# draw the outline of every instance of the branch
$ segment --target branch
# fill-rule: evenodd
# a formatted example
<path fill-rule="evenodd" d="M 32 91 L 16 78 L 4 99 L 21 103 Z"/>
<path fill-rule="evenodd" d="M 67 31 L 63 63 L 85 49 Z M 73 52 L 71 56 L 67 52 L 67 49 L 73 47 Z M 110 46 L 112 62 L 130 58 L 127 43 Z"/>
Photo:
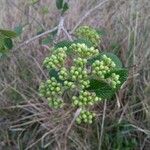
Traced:
<path fill-rule="evenodd" d="M 58 29 L 57 25 L 55 28 L 54 26 L 54 28 L 40 34 L 31 38 L 24 42 L 14 49 L 14 51 L 15 51 L 21 47 L 28 44 L 33 41 L 41 37 L 54 31 Z"/>
<path fill-rule="evenodd" d="M 73 40 L 71 36 L 66 29 L 66 28 L 63 27 L 62 29 L 70 41 L 74 41 Z"/>
<path fill-rule="evenodd" d="M 93 8 L 88 11 L 78 22 L 75 26 L 70 33 L 72 34 L 84 20 L 94 11 L 96 10 L 110 0 L 106 0 L 102 2 L 97 5 Z"/>
<path fill-rule="evenodd" d="M 101 130 L 100 139 L 99 148 L 97 149 L 101 150 L 102 141 L 103 137 L 104 125 L 106 113 L 106 109 L 107 103 L 106 102 L 107 100 L 104 101 L 103 115 L 102 119 Z"/>

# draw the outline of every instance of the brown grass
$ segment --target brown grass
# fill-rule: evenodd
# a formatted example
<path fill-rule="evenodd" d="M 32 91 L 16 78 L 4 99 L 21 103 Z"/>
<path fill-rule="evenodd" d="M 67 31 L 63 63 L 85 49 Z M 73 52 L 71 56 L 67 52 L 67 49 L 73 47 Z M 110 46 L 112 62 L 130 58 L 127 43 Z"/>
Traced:
<path fill-rule="evenodd" d="M 90 126 L 79 126 L 73 125 L 67 137 L 64 138 L 65 133 L 70 125 L 72 119 L 70 109 L 58 111 L 53 111 L 47 106 L 46 101 L 40 99 L 37 90 L 41 81 L 47 77 L 47 72 L 42 67 L 42 61 L 49 52 L 49 50 L 40 44 L 41 38 L 34 41 L 14 51 L 12 50 L 8 57 L 0 60 L 0 132 L 0 149 L 39 149 L 43 147 L 49 146 L 49 149 L 64 150 L 79 150 L 106 149 L 105 142 L 108 150 L 111 149 L 111 143 L 107 144 L 104 135 L 114 133 L 114 127 L 116 123 L 127 122 L 127 125 L 133 128 L 134 132 L 128 131 L 130 136 L 136 138 L 138 145 L 133 149 L 138 150 L 148 150 L 150 146 L 150 99 L 149 91 L 150 93 L 150 13 L 149 15 L 150 4 L 149 0 L 110 0 L 100 8 L 92 12 L 82 23 L 91 26 L 102 29 L 106 32 L 102 40 L 101 47 L 103 51 L 107 50 L 112 51 L 121 57 L 125 67 L 129 68 L 129 77 L 123 87 L 112 101 L 106 102 L 106 112 L 103 111 L 103 104 L 97 106 L 98 117 L 94 125 Z M 21 0 L 0 0 L 0 24 L 2 28 L 13 28 L 20 24 L 24 26 L 22 36 L 15 40 L 15 44 L 14 48 L 32 37 L 36 35 L 37 31 L 42 29 L 47 30 L 51 29 L 58 24 L 60 17 L 59 11 L 56 9 L 54 0 L 40 0 L 36 5 L 31 5 L 29 0 L 25 1 Z M 70 9 L 65 15 L 65 26 L 70 32 L 78 22 L 90 9 L 95 7 L 99 3 L 105 0 L 70 0 Z M 41 10 L 43 6 L 48 6 L 49 14 L 42 14 Z M 67 38 L 64 34 L 62 38 Z M 103 117 L 103 126 L 101 126 Z"/>

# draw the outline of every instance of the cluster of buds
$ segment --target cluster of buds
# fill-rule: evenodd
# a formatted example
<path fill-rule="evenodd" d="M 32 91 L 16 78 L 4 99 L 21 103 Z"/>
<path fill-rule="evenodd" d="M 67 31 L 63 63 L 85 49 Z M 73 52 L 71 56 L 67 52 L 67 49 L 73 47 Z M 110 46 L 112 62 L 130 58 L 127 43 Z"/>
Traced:
<path fill-rule="evenodd" d="M 67 81 L 68 80 L 64 81 L 64 86 L 69 89 L 73 89 L 77 86 L 73 83 L 75 82 Z"/>
<path fill-rule="evenodd" d="M 53 69 L 57 72 L 56 78 L 52 77 L 40 85 L 39 90 L 41 96 L 47 98 L 48 105 L 53 108 L 60 108 L 64 105 L 64 101 L 68 99 L 65 97 L 69 92 L 72 102 L 72 106 L 75 108 L 80 108 L 81 110 L 80 114 L 76 119 L 77 124 L 83 123 L 87 123 L 91 124 L 96 113 L 89 111 L 89 107 L 101 101 L 101 98 L 97 96 L 95 92 L 88 91 L 88 87 L 90 86 L 90 80 L 92 77 L 104 80 L 108 82 L 112 88 L 116 88 L 121 83 L 119 80 L 120 76 L 111 71 L 115 69 L 116 65 L 112 60 L 112 59 L 104 55 L 99 60 L 95 60 L 92 65 L 89 65 L 88 60 L 94 58 L 99 55 L 99 50 L 95 48 L 98 44 L 100 40 L 100 37 L 96 30 L 91 28 L 87 26 L 84 26 L 76 30 L 76 35 L 92 42 L 94 47 L 90 47 L 83 43 L 71 43 L 71 46 L 64 47 L 59 48 L 55 49 L 55 50 L 51 56 L 45 58 L 43 64 L 48 70 Z M 68 55 L 68 50 L 74 53 L 69 53 L 69 58 Z M 71 60 L 72 54 L 75 59 Z M 57 76 L 60 79 L 56 80 Z M 63 93 L 67 91 L 67 94 Z M 61 79 L 61 83 L 59 82 Z"/>
<path fill-rule="evenodd" d="M 119 78 L 120 76 L 114 73 L 113 72 L 109 78 L 107 78 L 108 83 L 110 84 L 112 88 L 116 88 L 118 84 L 122 83 L 119 81 Z"/>
<path fill-rule="evenodd" d="M 70 79 L 75 82 L 76 82 L 77 85 L 82 89 L 89 87 L 90 81 L 88 79 L 88 72 L 86 68 L 87 59 L 77 58 L 78 59 L 74 59 L 74 67 L 73 65 L 70 69 Z"/>
<path fill-rule="evenodd" d="M 92 28 L 88 26 L 83 26 L 79 28 L 76 30 L 76 35 L 82 38 L 84 38 L 90 41 L 95 45 L 93 46 L 98 46 L 98 44 L 100 41 L 100 36 L 95 29 Z"/>
<path fill-rule="evenodd" d="M 101 101 L 101 98 L 97 97 L 95 93 L 93 92 L 94 93 L 86 91 L 81 91 L 79 95 L 80 96 L 73 96 L 72 98 L 73 102 L 73 106 L 82 107 L 90 105 L 92 106 L 94 104 L 99 101 Z"/>
<path fill-rule="evenodd" d="M 59 75 L 59 79 L 63 80 L 67 80 L 69 78 L 69 74 L 67 69 L 64 67 L 62 67 L 59 72 L 58 75 Z"/>
<path fill-rule="evenodd" d="M 56 69 L 60 69 L 64 64 L 65 61 L 67 57 L 66 53 L 67 47 L 62 47 L 64 48 L 59 48 L 55 50 L 55 51 L 50 57 L 46 57 L 43 63 L 44 66 L 48 69 L 52 69 L 52 68 Z"/>
<path fill-rule="evenodd" d="M 89 58 L 95 56 L 99 53 L 98 49 L 93 48 L 95 47 L 90 47 L 90 48 L 86 45 L 83 43 L 78 43 L 76 44 L 74 43 L 70 46 L 71 50 L 72 48 L 75 53 L 76 54 L 82 58 Z"/>
<path fill-rule="evenodd" d="M 57 81 L 53 76 L 52 78 L 47 80 L 45 83 L 41 83 L 40 87 L 39 88 L 40 96 L 46 97 L 47 98 L 52 96 L 52 97 L 57 95 L 61 95 L 62 93 L 62 85 L 59 83 Z"/>
<path fill-rule="evenodd" d="M 76 121 L 78 124 L 83 123 L 87 123 L 91 124 L 93 122 L 93 118 L 96 116 L 94 112 L 91 112 L 86 110 L 82 110 L 80 114 L 76 119 Z"/>
<path fill-rule="evenodd" d="M 105 55 L 104 54 L 101 61 L 97 60 L 92 64 L 92 74 L 93 74 L 100 77 L 100 78 L 104 79 L 105 78 L 105 74 L 109 73 L 112 69 L 116 67 L 116 65 L 110 58 Z"/>
<path fill-rule="evenodd" d="M 48 103 L 48 105 L 51 107 L 56 109 L 61 108 L 63 107 L 64 103 L 61 98 L 56 97 L 52 97 L 52 99 L 50 96 L 48 99 L 47 97 Z"/>

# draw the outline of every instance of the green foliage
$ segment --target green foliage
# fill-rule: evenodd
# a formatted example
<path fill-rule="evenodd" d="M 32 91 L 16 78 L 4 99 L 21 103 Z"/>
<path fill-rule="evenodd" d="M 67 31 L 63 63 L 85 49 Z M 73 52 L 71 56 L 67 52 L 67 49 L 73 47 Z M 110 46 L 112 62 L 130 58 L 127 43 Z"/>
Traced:
<path fill-rule="evenodd" d="M 11 38 L 15 38 L 17 36 L 16 32 L 10 30 L 6 30 L 0 29 L 0 34 L 6 37 Z"/>
<path fill-rule="evenodd" d="M 62 9 L 63 7 L 63 0 L 56 0 L 56 5 L 58 9 Z"/>
<path fill-rule="evenodd" d="M 81 112 L 77 118 L 77 123 L 92 123 L 94 113 L 91 111 L 91 107 L 99 102 L 103 99 L 109 99 L 119 90 L 120 86 L 124 83 L 127 78 L 128 72 L 122 68 L 122 64 L 119 58 L 115 55 L 111 53 L 99 53 L 99 50 L 94 47 L 92 40 L 92 45 L 85 44 L 90 38 L 87 40 L 83 40 L 77 39 L 72 42 L 68 41 L 62 41 L 56 44 L 54 48 L 53 53 L 49 56 L 44 59 L 43 65 L 49 70 L 50 79 L 49 79 L 41 84 L 39 90 L 41 96 L 47 98 L 48 103 L 50 107 L 55 108 L 60 108 L 66 103 L 70 103 L 70 105 L 76 109 L 80 108 Z M 94 37 L 95 30 L 90 29 L 92 36 Z M 67 97 L 64 95 L 68 95 Z"/>
<path fill-rule="evenodd" d="M 5 38 L 4 40 L 4 44 L 7 49 L 11 49 L 13 47 L 13 43 L 11 39 L 9 38 Z"/>
<path fill-rule="evenodd" d="M 61 48 L 61 47 L 65 47 L 69 48 L 71 46 L 72 42 L 67 40 L 62 40 L 64 41 L 61 41 L 56 44 L 55 45 L 54 49 Z"/>
<path fill-rule="evenodd" d="M 111 145 L 111 149 L 116 150 L 134 150 L 136 149 L 138 144 L 136 138 L 132 137 L 131 134 L 133 134 L 134 129 L 131 127 L 127 126 L 127 124 L 123 123 L 119 123 L 121 124 L 117 124 L 112 127 L 112 132 L 106 133 L 104 135 L 104 141 L 102 145 L 102 149 L 107 149 L 108 144 L 110 147 Z"/>
<path fill-rule="evenodd" d="M 16 32 L 13 31 L 0 29 L 0 56 L 4 55 L 7 51 L 7 50 L 12 49 L 13 45 L 12 38 L 15 38 L 17 36 Z"/>
<path fill-rule="evenodd" d="M 63 12 L 62 10 L 63 13 L 67 11 L 69 8 L 69 6 L 67 2 L 65 2 L 63 8 Z"/>
<path fill-rule="evenodd" d="M 56 5 L 57 9 L 61 10 L 63 14 L 65 12 L 69 9 L 69 6 L 67 2 L 64 2 L 64 0 L 56 0 Z"/>
<path fill-rule="evenodd" d="M 107 82 L 93 79 L 91 79 L 90 82 L 90 87 L 86 89 L 91 92 L 95 92 L 97 96 L 101 97 L 103 99 L 109 99 L 114 95 L 115 91 L 116 90 L 112 88 Z"/>

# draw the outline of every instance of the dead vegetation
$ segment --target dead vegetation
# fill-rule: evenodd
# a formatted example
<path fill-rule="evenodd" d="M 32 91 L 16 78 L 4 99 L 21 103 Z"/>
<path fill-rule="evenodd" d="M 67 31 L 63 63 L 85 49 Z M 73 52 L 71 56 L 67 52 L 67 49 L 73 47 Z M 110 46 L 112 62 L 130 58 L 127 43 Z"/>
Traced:
<path fill-rule="evenodd" d="M 23 1 L 21 0 L 0 0 L 0 24 L 2 28 L 9 28 L 13 29 L 21 25 L 23 31 L 19 38 L 15 40 L 15 45 L 13 50 L 9 53 L 7 57 L 0 59 L 0 143 L 0 149 L 21 149 L 25 150 L 30 149 L 79 150 L 116 150 L 114 149 L 122 150 L 123 148 L 127 150 L 148 150 L 150 146 L 150 94 L 149 96 L 150 88 L 150 13 L 149 15 L 150 4 L 149 0 L 107 0 L 109 1 L 101 0 L 69 0 L 70 9 L 65 15 L 64 26 L 68 33 L 73 35 L 72 31 L 81 24 L 90 25 L 102 30 L 103 36 L 101 46 L 101 51 L 112 51 L 121 57 L 125 67 L 129 68 L 129 77 L 119 93 L 110 101 L 101 104 L 94 109 L 98 112 L 97 121 L 91 126 L 78 126 L 70 124 L 72 120 L 71 111 L 66 105 L 65 110 L 57 111 L 52 110 L 47 106 L 46 101 L 40 99 L 38 95 L 38 86 L 42 79 L 47 78 L 47 72 L 42 67 L 43 58 L 48 54 L 52 44 L 48 47 L 42 43 L 42 39 L 48 36 L 49 34 L 30 40 L 34 37 L 41 31 L 45 32 L 52 29 L 59 24 L 60 18 L 60 12 L 56 9 L 54 0 L 38 0 L 35 4 L 30 0 Z M 57 40 L 69 38 L 66 34 L 61 33 Z M 31 41 L 22 45 L 26 41 Z M 103 5 L 98 4 L 105 2 Z"/>

